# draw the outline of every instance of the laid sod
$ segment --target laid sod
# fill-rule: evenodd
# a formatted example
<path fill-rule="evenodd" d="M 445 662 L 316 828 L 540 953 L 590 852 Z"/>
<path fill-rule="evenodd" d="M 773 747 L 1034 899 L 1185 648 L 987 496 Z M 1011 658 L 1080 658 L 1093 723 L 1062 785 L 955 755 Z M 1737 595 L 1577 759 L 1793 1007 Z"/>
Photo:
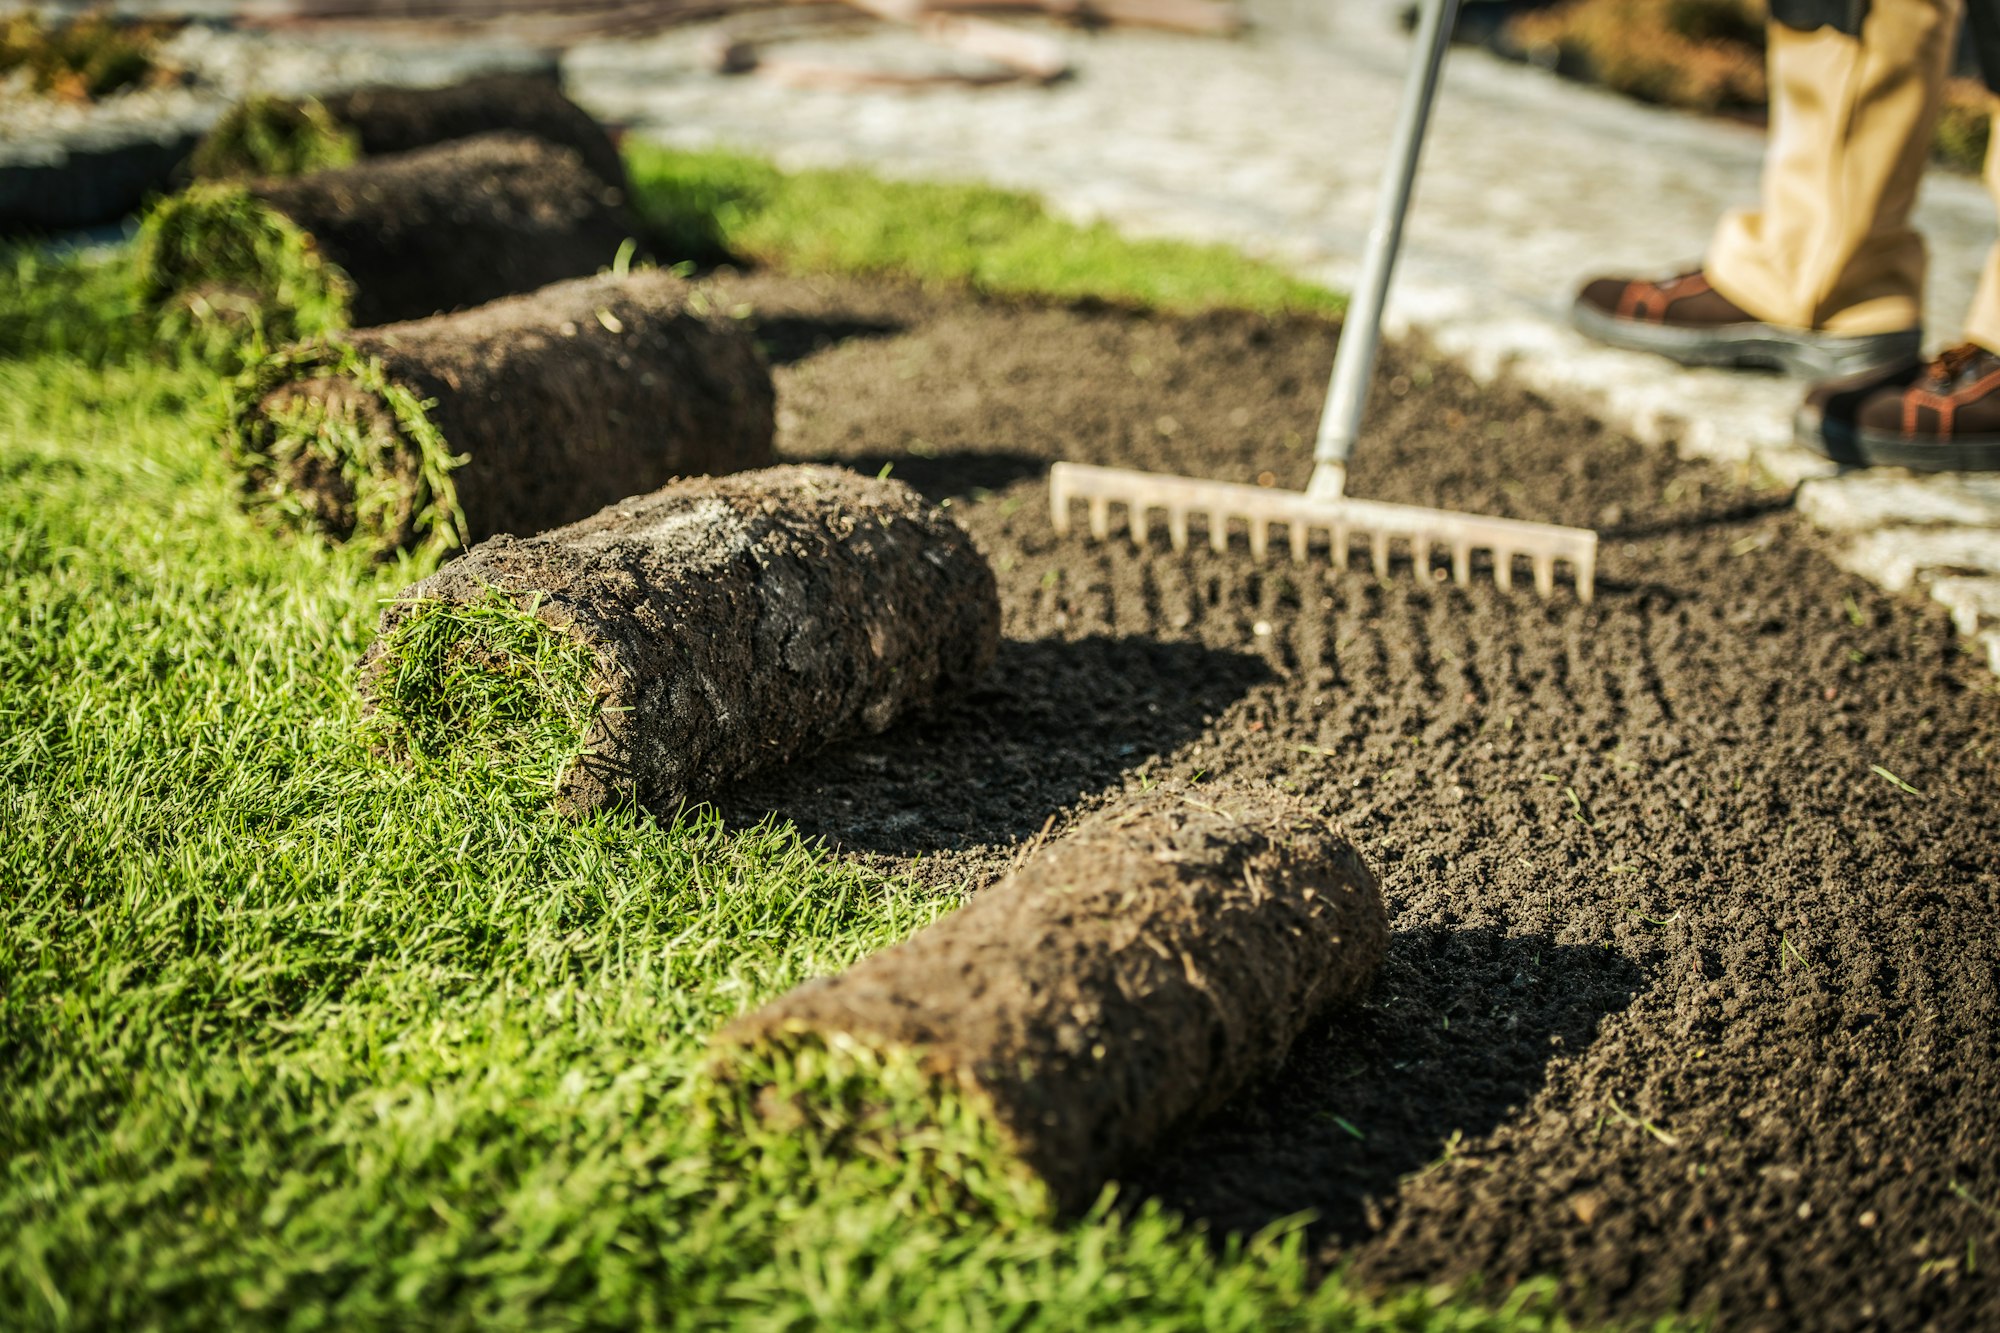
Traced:
<path fill-rule="evenodd" d="M 1309 807 L 1266 789 L 1252 793 L 1158 789 L 1093 817 L 951 915 L 839 976 L 812 981 L 721 1032 L 716 1069 L 725 1133 L 810 1133 L 834 1156 L 915 1157 L 915 1168 L 942 1176 L 941 1189 L 981 1192 L 1010 1179 L 1064 1212 L 1082 1211 L 1119 1172 L 1145 1160 L 1169 1135 L 1282 1065 L 1295 1040 L 1333 1008 L 1362 994 L 1381 963 L 1389 931 L 1377 881 L 1350 843 Z"/>
<path fill-rule="evenodd" d="M 263 360 L 236 385 L 229 444 L 253 504 L 331 536 L 387 550 L 434 542 L 441 551 L 503 532 L 529 535 L 585 517 L 615 500 L 656 489 L 675 477 L 764 467 L 773 462 L 774 398 L 768 367 L 744 324 L 712 306 L 697 288 L 668 272 L 648 271 L 573 280 L 457 313 L 363 330 L 298 345 Z"/>
<path fill-rule="evenodd" d="M 994 659 L 1000 611 L 991 570 L 958 525 L 905 484 L 828 467 L 785 466 L 721 477 L 686 479 L 534 538 L 491 538 L 405 591 L 384 611 L 380 635 L 362 665 L 361 682 L 393 752 L 423 751 L 449 732 L 470 756 L 516 747 L 519 728 L 542 729 L 549 718 L 590 717 L 576 761 L 561 765 L 554 791 L 557 804 L 572 815 L 632 801 L 664 813 L 748 774 L 799 757 L 833 740 L 881 731 L 904 714 L 967 689 Z M 590 677 L 544 687 L 554 702 L 493 712 L 467 707 L 430 672 L 409 670 L 411 643 L 435 641 L 443 615 L 453 658 L 516 678 L 530 673 L 525 660 L 461 609 L 489 604 L 495 589 L 591 654 Z"/>
<path fill-rule="evenodd" d="M 290 179 L 202 184 L 158 204 L 142 225 L 136 276 L 141 302 L 161 319 L 166 337 L 249 337 L 267 346 L 344 327 L 377 325 L 467 307 L 607 268 L 638 233 L 617 189 L 598 180 L 575 153 L 520 135 L 496 133 Z"/>
<path fill-rule="evenodd" d="M 0 266 L 0 848 L 0 1162 L 0 1311 L 25 1327 L 527 1327 L 568 1326 L 963 1327 L 1325 1328 L 1473 1333 L 1565 1329 L 1541 1285 L 1503 1295 L 1430 1289 L 1375 1298 L 1312 1268 L 1294 1229 L 1218 1244 L 1151 1204 L 1056 1225 L 995 1190 L 975 1217 L 924 1208 L 904 1161 L 851 1162 L 832 1172 L 809 1138 L 771 1139 L 754 1155 L 712 1133 L 697 1095 L 711 1033 L 737 1015 L 888 946 L 957 904 L 959 885 L 880 874 L 831 855 L 784 823 L 725 826 L 703 815 L 668 823 L 624 811 L 572 822 L 547 815 L 547 785 L 565 739 L 556 724 L 523 739 L 512 763 L 455 769 L 384 760 L 353 695 L 352 663 L 372 639 L 382 602 L 427 570 L 425 553 L 379 563 L 359 549 L 275 535 L 239 510 L 238 479 L 214 445 L 220 376 L 192 359 L 161 358 L 130 300 L 131 253 L 55 260 L 12 254 Z M 1139 261 L 1099 238 L 1107 288 Z M 526 654 L 559 683 L 563 656 L 529 634 Z M 942 199 L 899 185 L 945 225 Z M 512 708 L 504 679 L 478 707 Z"/>
<path fill-rule="evenodd" d="M 816 271 L 893 275 L 1016 297 L 1099 301 L 1187 313 L 1224 306 L 1270 313 L 1289 311 L 1340 312 L 1344 298 L 1228 248 L 1166 240 L 1131 240 L 1100 224 L 1083 226 L 1052 216 L 1033 197 L 980 185 L 891 182 L 854 169 L 781 172 L 766 161 L 724 150 L 684 153 L 637 141 L 628 148 L 635 204 L 663 253 L 678 259 L 745 259 Z"/>
<path fill-rule="evenodd" d="M 606 130 L 565 96 L 554 79 L 524 74 L 501 74 L 474 78 L 438 88 L 364 87 L 318 99 L 264 95 L 246 99 L 226 113 L 198 148 L 190 165 L 197 176 L 208 179 L 293 175 L 350 162 L 357 157 L 397 154 L 491 132 L 516 132 L 577 152 L 590 172 L 621 190 L 628 186 L 623 163 Z"/>

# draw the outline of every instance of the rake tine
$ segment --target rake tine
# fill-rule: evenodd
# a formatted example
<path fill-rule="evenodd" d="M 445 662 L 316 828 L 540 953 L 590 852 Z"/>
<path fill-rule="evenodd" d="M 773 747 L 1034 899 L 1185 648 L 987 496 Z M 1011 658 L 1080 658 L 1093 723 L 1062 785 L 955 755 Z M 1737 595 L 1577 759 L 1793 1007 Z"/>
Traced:
<path fill-rule="evenodd" d="M 1327 533 L 1330 562 L 1337 571 L 1352 568 L 1355 539 L 1366 536 L 1369 562 L 1378 578 L 1390 578 L 1398 553 L 1406 549 L 1414 577 L 1442 581 L 1447 574 L 1462 587 L 1471 581 L 1477 552 L 1491 552 L 1493 580 L 1505 591 L 1517 586 L 1517 562 L 1527 560 L 1535 589 L 1544 597 L 1553 595 L 1559 565 L 1566 565 L 1580 601 L 1590 601 L 1594 593 L 1596 535 L 1586 530 L 1346 498 L 1329 501 L 1240 484 L 1171 477 L 1062 463 L 1051 474 L 1052 520 L 1059 534 L 1070 530 L 1076 501 L 1085 501 L 1093 538 L 1108 540 L 1111 507 L 1122 506 L 1134 546 L 1142 551 L 1152 544 L 1152 525 L 1162 514 L 1174 548 L 1185 551 L 1192 540 L 1192 519 L 1197 513 L 1207 519 L 1209 546 L 1221 553 L 1229 551 L 1232 523 L 1242 526 L 1252 558 L 1268 560 L 1281 539 L 1295 561 L 1311 558 L 1314 533 Z M 1275 539 L 1273 529 L 1282 523 L 1286 537 Z"/>

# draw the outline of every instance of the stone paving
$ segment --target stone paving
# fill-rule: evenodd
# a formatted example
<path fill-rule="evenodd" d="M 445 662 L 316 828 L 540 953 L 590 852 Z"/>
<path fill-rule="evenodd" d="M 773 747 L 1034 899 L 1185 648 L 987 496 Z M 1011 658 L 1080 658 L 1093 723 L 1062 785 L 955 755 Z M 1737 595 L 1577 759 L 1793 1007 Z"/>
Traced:
<path fill-rule="evenodd" d="M 2000 673 L 2000 480 L 1859 472 L 1842 474 L 1791 444 L 1789 423 L 1800 386 L 1773 377 L 1683 370 L 1660 359 L 1597 347 L 1569 331 L 1564 313 L 1579 281 L 1601 272 L 1659 273 L 1700 255 L 1717 214 L 1754 198 L 1763 133 L 1750 127 L 1649 108 L 1475 51 L 1454 51 L 1447 69 L 1388 318 L 1391 332 L 1419 331 L 1482 377 L 1502 372 L 1581 404 L 1641 438 L 1740 468 L 1771 485 L 1798 485 L 1801 510 L 1846 540 L 1846 563 L 1886 587 L 1928 589 Z M 708 73 L 699 54 L 710 28 L 576 48 L 565 61 L 572 91 L 593 110 L 671 144 L 751 148 L 789 167 L 853 164 L 908 178 L 977 179 L 1034 192 L 1067 217 L 1104 220 L 1128 232 L 1227 242 L 1333 285 L 1346 285 L 1357 262 L 1409 47 L 1387 0 L 1249 0 L 1256 28 L 1236 42 L 1127 31 L 1068 37 L 1078 76 L 1054 87 L 851 92 L 805 91 Z M 1929 325 L 1934 346 L 1952 341 L 1996 228 L 1992 206 L 1978 181 L 1933 172 L 1918 217 L 1933 247 Z M 887 32 L 798 42 L 786 52 L 908 66 L 910 39 Z"/>
<path fill-rule="evenodd" d="M 441 84 L 491 71 L 548 68 L 546 56 L 499 43 L 399 44 L 322 35 L 309 38 L 232 29 L 195 21 L 162 43 L 156 56 L 162 65 L 179 73 L 181 81 L 165 86 L 140 88 L 91 104 L 37 96 L 23 73 L 0 79 L 0 163 L 49 157 L 138 134 L 160 134 L 163 126 L 204 131 L 237 99 L 252 91 L 294 95 L 320 94 L 373 82 L 425 85 Z"/>
<path fill-rule="evenodd" d="M 550 56 L 509 44 L 471 42 L 417 44 L 249 32 L 227 26 L 220 17 L 191 23 L 160 46 L 159 61 L 180 76 L 170 85 L 135 89 L 92 103 L 50 98 L 36 93 L 24 70 L 0 78 L 0 228 L 42 231 L 110 226 L 150 195 L 174 189 L 178 170 L 201 137 L 238 98 L 255 91 L 294 95 L 320 94 L 373 82 L 432 86 L 498 70 L 551 69 Z M 176 0 L 174 9 L 222 5 L 226 0 Z"/>

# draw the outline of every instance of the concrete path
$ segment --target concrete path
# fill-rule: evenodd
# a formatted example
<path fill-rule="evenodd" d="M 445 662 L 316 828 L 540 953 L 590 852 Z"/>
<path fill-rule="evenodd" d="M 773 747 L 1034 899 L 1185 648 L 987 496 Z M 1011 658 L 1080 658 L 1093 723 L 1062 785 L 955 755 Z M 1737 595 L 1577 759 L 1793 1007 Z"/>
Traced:
<path fill-rule="evenodd" d="M 1855 472 L 1843 475 L 1789 443 L 1789 419 L 1801 386 L 1772 377 L 1683 370 L 1659 359 L 1596 347 L 1569 331 L 1564 314 L 1579 281 L 1605 271 L 1655 275 L 1700 255 L 1719 212 L 1754 199 L 1763 135 L 1753 128 L 1645 107 L 1471 50 L 1450 58 L 1389 315 L 1391 331 L 1419 330 L 1482 377 L 1502 372 L 1581 404 L 1639 437 L 1801 487 L 1800 506 L 1821 525 L 1846 535 L 1851 566 L 1889 588 L 1923 587 L 1948 604 L 1979 652 L 2000 672 L 2000 480 Z M 1055 88 L 934 89 L 916 93 L 803 91 L 705 72 L 698 53 L 708 29 L 575 49 L 564 66 L 574 93 L 593 110 L 674 145 L 751 148 L 789 167 L 854 164 L 904 178 L 976 179 L 1035 192 L 1065 216 L 1104 220 L 1128 232 L 1227 242 L 1337 286 L 1352 279 L 1409 50 L 1387 0 L 1250 0 L 1257 29 L 1239 42 L 1133 32 L 1067 37 L 1079 74 Z M 1928 325 L 1935 345 L 1952 342 L 1996 226 L 1992 206 L 1978 182 L 1933 172 L 1919 214 L 1934 251 Z M 926 59 L 906 37 L 882 32 L 793 43 L 785 51 L 874 64 Z"/>

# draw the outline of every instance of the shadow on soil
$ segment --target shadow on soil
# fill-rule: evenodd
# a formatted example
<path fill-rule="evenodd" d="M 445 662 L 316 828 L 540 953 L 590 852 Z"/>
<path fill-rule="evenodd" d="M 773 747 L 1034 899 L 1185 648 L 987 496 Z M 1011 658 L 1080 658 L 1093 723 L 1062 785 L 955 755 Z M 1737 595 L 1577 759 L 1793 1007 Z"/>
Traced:
<path fill-rule="evenodd" d="M 905 855 L 1015 843 L 1038 832 L 1050 816 L 1200 735 L 1211 720 L 1271 673 L 1264 659 L 1250 654 L 1138 637 L 1093 636 L 1079 639 L 1006 640 L 983 685 L 940 712 L 900 724 L 879 736 L 840 747 L 734 790 L 718 804 L 727 820 L 748 823 L 774 812 L 844 850 Z"/>
<path fill-rule="evenodd" d="M 1044 475 L 1050 466 L 1047 458 L 1000 450 L 986 451 L 954 451 L 925 456 L 908 453 L 829 456 L 805 461 L 819 462 L 874 476 L 888 468 L 890 477 L 911 485 L 933 503 L 949 498 L 970 497 L 982 491 L 997 492 L 1020 480 Z"/>
<path fill-rule="evenodd" d="M 1678 534 L 1710 531 L 1721 528 L 1744 526 L 1773 515 L 1787 512 L 1794 507 L 1794 497 L 1788 492 L 1781 496 L 1757 498 L 1701 509 L 1696 512 L 1663 520 L 1623 523 L 1599 527 L 1600 541 L 1637 541 Z"/>
<path fill-rule="evenodd" d="M 846 317 L 776 316 L 756 319 L 754 326 L 756 339 L 772 366 L 791 365 L 838 344 L 855 339 L 888 337 L 904 332 L 906 326 L 897 322 Z"/>
<path fill-rule="evenodd" d="M 1505 935 L 1488 928 L 1395 931 L 1380 976 L 1368 999 L 1302 1039 L 1283 1071 L 1239 1096 L 1126 1184 L 1129 1199 L 1155 1198 L 1219 1236 L 1251 1233 L 1281 1219 L 1310 1212 L 1314 1245 L 1355 1241 L 1386 1224 L 1401 1179 L 1457 1151 L 1523 1110 L 1544 1083 L 1552 1061 L 1581 1055 L 1605 1015 L 1625 1009 L 1644 980 L 1629 960 L 1605 948 L 1558 944 L 1546 935 Z"/>

